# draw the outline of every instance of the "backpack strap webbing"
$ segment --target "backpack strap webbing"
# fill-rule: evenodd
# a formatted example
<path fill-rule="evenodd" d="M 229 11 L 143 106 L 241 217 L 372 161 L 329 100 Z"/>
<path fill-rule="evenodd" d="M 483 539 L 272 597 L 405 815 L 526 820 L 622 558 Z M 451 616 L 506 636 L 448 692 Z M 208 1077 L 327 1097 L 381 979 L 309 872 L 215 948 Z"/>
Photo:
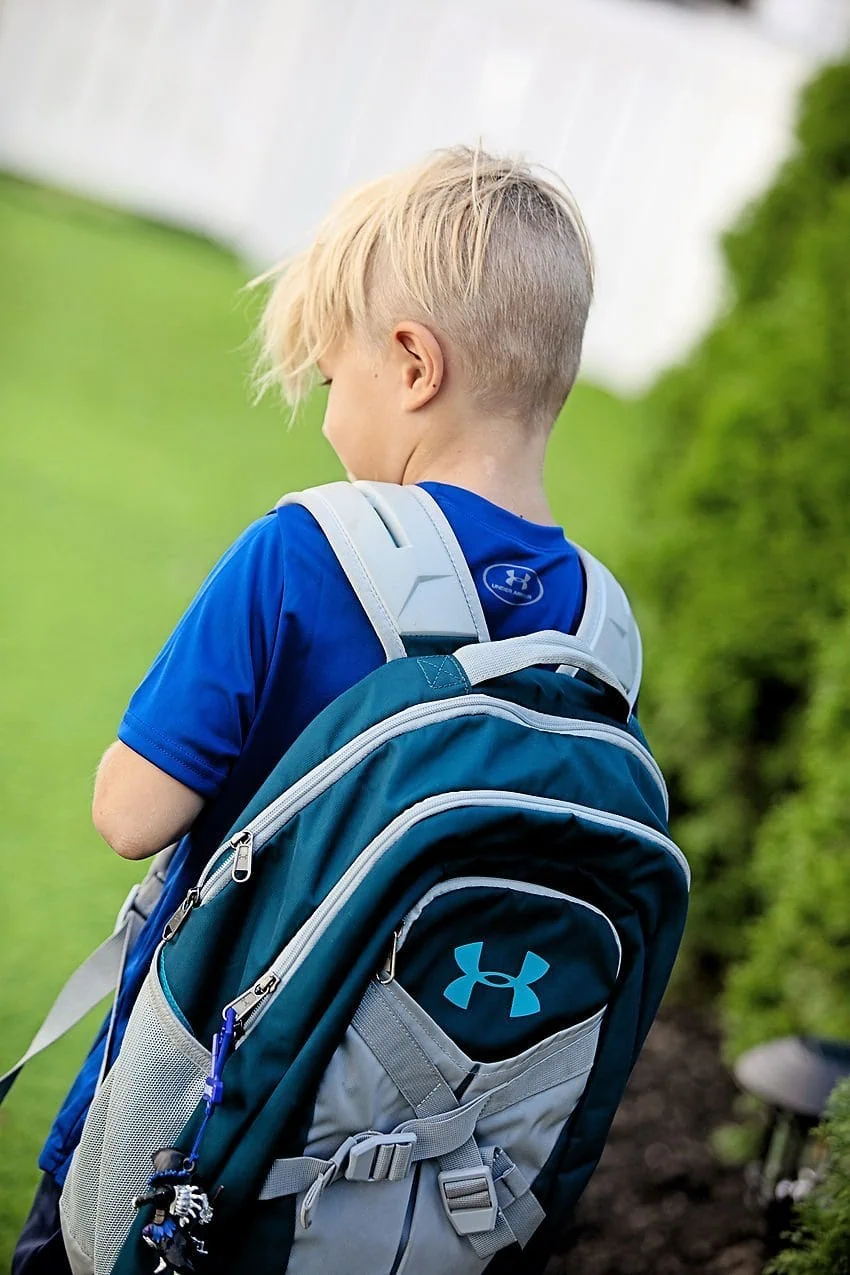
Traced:
<path fill-rule="evenodd" d="M 312 1212 L 325 1189 L 343 1176 L 354 1181 L 397 1181 L 407 1176 L 414 1164 L 427 1159 L 438 1161 L 437 1183 L 449 1222 L 483 1260 L 516 1242 L 524 1247 L 546 1216 L 523 1174 L 503 1149 L 479 1146 L 475 1138 L 476 1125 L 485 1108 L 493 1113 L 588 1071 L 596 1044 L 588 1049 L 586 1035 L 513 1075 L 511 1079 L 465 1103 L 459 1100 L 407 1024 L 404 1005 L 393 988 L 374 981 L 369 983 L 351 1025 L 416 1114 L 385 1135 L 368 1131 L 350 1136 L 328 1161 L 309 1156 L 274 1161 L 261 1188 L 260 1198 L 266 1200 L 305 1192 L 300 1209 L 301 1225 L 309 1227 Z"/>
<path fill-rule="evenodd" d="M 409 654 L 406 643 L 414 639 L 445 639 L 456 645 L 490 640 L 484 614 L 469 568 L 446 517 L 428 492 L 418 486 L 360 482 L 338 482 L 284 496 L 278 504 L 300 504 L 307 508 L 320 526 L 373 627 L 389 661 Z"/>
<path fill-rule="evenodd" d="M 49 1012 L 24 1055 L 0 1079 L 0 1104 L 4 1100 L 21 1070 L 27 1062 L 46 1049 L 80 1021 L 106 996 L 120 988 L 126 960 L 147 918 L 153 909 L 163 889 L 169 863 L 176 847 L 176 843 L 159 853 L 153 861 L 143 881 L 132 888 L 118 916 L 113 934 L 98 947 L 68 978 L 58 994 Z M 113 1002 L 99 1083 L 103 1079 L 114 1027 L 115 1002 Z"/>

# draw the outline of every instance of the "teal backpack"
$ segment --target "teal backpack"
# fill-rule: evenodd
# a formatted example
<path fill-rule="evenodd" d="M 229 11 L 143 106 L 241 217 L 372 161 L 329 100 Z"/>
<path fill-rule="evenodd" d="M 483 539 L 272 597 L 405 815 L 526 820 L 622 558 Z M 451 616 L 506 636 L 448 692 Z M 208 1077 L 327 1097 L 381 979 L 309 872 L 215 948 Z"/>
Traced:
<path fill-rule="evenodd" d="M 548 632 L 491 643 L 473 582 L 445 517 L 423 489 L 375 484 L 335 484 L 295 496 L 318 520 L 384 646 L 388 662 L 323 710 L 287 752 L 168 924 L 115 1061 L 95 1096 L 61 1199 L 63 1235 L 75 1275 L 132 1275 L 192 1269 L 212 1275 L 440 1275 L 540 1271 L 601 1153 L 611 1121 L 667 983 L 685 922 L 689 881 L 687 862 L 668 836 L 666 787 L 632 713 L 640 678 L 640 641 L 624 594 L 608 572 L 581 550 L 588 597 L 577 636 Z"/>

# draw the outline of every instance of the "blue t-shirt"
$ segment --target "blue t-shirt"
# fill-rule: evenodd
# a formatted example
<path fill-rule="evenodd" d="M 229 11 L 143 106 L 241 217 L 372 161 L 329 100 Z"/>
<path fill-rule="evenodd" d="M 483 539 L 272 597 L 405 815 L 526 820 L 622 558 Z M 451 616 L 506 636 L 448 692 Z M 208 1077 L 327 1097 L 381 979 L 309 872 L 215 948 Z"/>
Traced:
<path fill-rule="evenodd" d="M 305 507 L 285 504 L 251 525 L 214 567 L 133 696 L 117 732 L 122 742 L 206 799 L 204 809 L 176 851 L 162 895 L 129 958 L 117 1009 L 116 1038 L 118 1042 L 166 921 L 289 745 L 325 706 L 384 662 L 384 651 L 320 529 Z M 559 527 L 533 524 L 464 489 L 437 483 L 422 483 L 445 513 L 469 564 L 492 639 L 500 639 L 544 629 L 575 631 L 584 602 L 584 579 L 578 555 Z M 62 1182 L 79 1137 L 101 1066 L 105 1036 L 103 1028 L 51 1131 L 39 1164 Z"/>

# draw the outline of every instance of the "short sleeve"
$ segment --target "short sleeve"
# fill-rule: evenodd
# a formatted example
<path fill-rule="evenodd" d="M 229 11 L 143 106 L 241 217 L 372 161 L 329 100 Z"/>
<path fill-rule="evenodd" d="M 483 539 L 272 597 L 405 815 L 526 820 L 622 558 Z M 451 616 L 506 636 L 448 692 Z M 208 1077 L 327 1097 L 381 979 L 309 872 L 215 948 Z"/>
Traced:
<path fill-rule="evenodd" d="M 208 800 L 215 797 L 243 749 L 261 697 L 276 640 L 283 604 L 283 547 L 277 519 L 271 514 L 251 525 L 228 550 L 212 570 L 131 699 L 118 730 L 118 738 L 149 761 Z"/>

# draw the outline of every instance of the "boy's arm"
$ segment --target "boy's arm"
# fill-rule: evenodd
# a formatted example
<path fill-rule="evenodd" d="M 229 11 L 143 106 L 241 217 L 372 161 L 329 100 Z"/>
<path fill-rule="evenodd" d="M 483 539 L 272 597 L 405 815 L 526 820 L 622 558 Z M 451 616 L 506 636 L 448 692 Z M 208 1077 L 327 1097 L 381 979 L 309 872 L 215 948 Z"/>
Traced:
<path fill-rule="evenodd" d="M 123 858 L 137 860 L 153 855 L 185 834 L 205 804 L 202 797 L 118 740 L 104 754 L 97 772 L 91 815 L 96 829 L 108 844 Z"/>
<path fill-rule="evenodd" d="M 263 691 L 271 654 L 281 625 L 283 584 L 282 540 L 276 514 L 254 522 L 215 565 L 134 694 L 118 728 L 118 738 L 105 753 L 97 773 L 92 809 L 96 829 L 120 856 L 137 860 L 152 855 L 186 834 L 206 803 L 214 802 L 246 743 Z"/>

